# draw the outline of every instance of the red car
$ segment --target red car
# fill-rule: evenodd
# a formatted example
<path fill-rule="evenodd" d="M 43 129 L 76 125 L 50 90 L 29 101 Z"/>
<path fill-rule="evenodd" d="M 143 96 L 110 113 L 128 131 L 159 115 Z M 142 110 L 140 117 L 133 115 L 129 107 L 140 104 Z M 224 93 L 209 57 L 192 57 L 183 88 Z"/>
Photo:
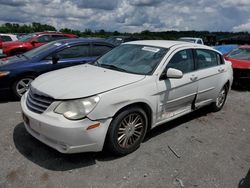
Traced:
<path fill-rule="evenodd" d="M 231 61 L 234 74 L 234 85 L 237 86 L 250 86 L 250 45 L 243 45 L 245 46 L 241 46 L 233 50 L 225 56 L 225 59 Z"/>
<path fill-rule="evenodd" d="M 6 42 L 5 41 L 2 45 L 3 54 L 6 54 L 7 56 L 11 56 L 23 53 L 32 49 L 38 47 L 47 43 L 53 41 L 61 39 L 72 38 L 77 38 L 77 36 L 72 34 L 66 34 L 58 32 L 37 32 L 39 33 L 34 33 L 22 36 L 18 41 Z"/>

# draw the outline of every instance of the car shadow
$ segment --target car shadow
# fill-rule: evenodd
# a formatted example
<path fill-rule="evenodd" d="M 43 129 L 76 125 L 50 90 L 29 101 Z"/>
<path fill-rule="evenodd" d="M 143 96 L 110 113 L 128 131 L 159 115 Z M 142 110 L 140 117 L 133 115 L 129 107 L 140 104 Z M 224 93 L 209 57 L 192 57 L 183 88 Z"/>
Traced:
<path fill-rule="evenodd" d="M 168 122 L 156 127 L 157 128 L 155 128 L 148 132 L 143 142 L 146 142 L 152 138 L 164 133 L 176 127 L 193 120 L 203 116 L 205 116 L 210 113 L 212 113 L 210 109 L 207 107 L 205 107 L 200 109 L 183 116 Z"/>
<path fill-rule="evenodd" d="M 15 146 L 20 153 L 29 160 L 41 167 L 51 170 L 56 171 L 64 171 L 76 169 L 89 166 L 96 164 L 96 160 L 102 161 L 106 161 L 113 160 L 117 159 L 118 157 L 113 156 L 106 151 L 102 152 L 97 152 L 73 154 L 63 154 L 51 148 L 39 141 L 33 137 L 27 132 L 23 123 L 19 123 L 14 129 L 13 138 Z"/>
<path fill-rule="evenodd" d="M 19 101 L 16 99 L 15 98 L 10 92 L 0 92 L 0 103 L 5 103 Z"/>
<path fill-rule="evenodd" d="M 96 152 L 73 154 L 62 154 L 39 141 L 33 137 L 27 132 L 23 123 L 19 123 L 14 129 L 13 138 L 15 146 L 20 153 L 29 160 L 38 165 L 49 170 L 58 171 L 64 171 L 76 169 L 91 166 L 96 164 L 96 161 L 106 161 L 115 160 L 121 157 L 115 156 L 114 155 L 105 150 L 101 152 Z M 203 109 L 198 110 L 194 113 L 182 117 L 167 123 L 167 126 L 162 125 L 155 128 L 148 133 L 143 141 L 146 142 L 152 138 L 165 132 L 169 130 L 185 123 L 199 117 L 207 115 L 210 111 L 206 108 L 201 108 Z"/>
<path fill-rule="evenodd" d="M 238 188 L 250 188 L 250 168 L 245 178 L 242 179 L 239 183 Z"/>

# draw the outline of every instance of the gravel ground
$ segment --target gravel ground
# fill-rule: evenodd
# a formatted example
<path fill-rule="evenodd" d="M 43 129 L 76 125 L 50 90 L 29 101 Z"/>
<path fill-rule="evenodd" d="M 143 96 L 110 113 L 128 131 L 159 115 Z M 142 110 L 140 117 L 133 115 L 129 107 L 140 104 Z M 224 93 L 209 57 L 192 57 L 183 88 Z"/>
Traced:
<path fill-rule="evenodd" d="M 178 188 L 184 187 L 215 188 L 250 188 L 250 103 L 250 91 L 230 91 L 227 102 L 222 111 L 215 113 L 211 113 L 205 108 L 166 124 L 160 126 L 151 131 L 146 137 L 140 148 L 135 152 L 126 156 L 119 158 L 114 157 L 110 154 L 105 152 L 95 153 L 86 153 L 70 155 L 61 154 L 41 143 L 28 134 L 24 127 L 21 119 L 20 106 L 19 102 L 14 102 L 7 99 L 2 99 L 0 103 L 0 120 L 1 124 L 0 139 L 0 187 L 6 188 L 9 187 L 80 187 L 155 187 Z"/>

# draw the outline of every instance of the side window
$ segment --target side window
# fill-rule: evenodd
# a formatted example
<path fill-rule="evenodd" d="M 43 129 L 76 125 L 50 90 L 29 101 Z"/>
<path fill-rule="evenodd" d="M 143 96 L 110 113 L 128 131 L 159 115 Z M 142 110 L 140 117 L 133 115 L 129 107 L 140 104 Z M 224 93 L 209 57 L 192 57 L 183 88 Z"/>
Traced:
<path fill-rule="evenodd" d="M 51 36 L 52 40 L 51 38 L 52 41 L 63 39 L 67 39 L 68 38 L 62 35 L 53 35 Z"/>
<path fill-rule="evenodd" d="M 92 56 L 100 56 L 111 50 L 112 48 L 109 46 L 98 44 L 94 44 L 92 50 Z"/>
<path fill-rule="evenodd" d="M 194 70 L 194 63 L 192 51 L 191 49 L 186 49 L 188 50 L 183 50 L 176 53 L 171 59 L 167 65 L 166 69 L 169 68 L 174 68 L 180 70 L 184 73 L 186 73 L 190 72 Z"/>
<path fill-rule="evenodd" d="M 1 39 L 6 42 L 7 41 L 12 41 L 11 37 L 7 36 L 1 36 Z"/>
<path fill-rule="evenodd" d="M 74 58 L 86 57 L 89 56 L 89 45 L 81 45 L 77 46 L 69 47 L 58 52 L 57 53 L 57 54 L 61 59 Z"/>
<path fill-rule="evenodd" d="M 219 63 L 218 57 L 216 52 L 210 50 L 206 50 L 200 49 L 199 50 L 195 50 L 196 52 L 196 56 L 197 68 L 200 69 L 208 68 L 210 67 L 217 66 Z"/>
<path fill-rule="evenodd" d="M 198 44 L 202 44 L 202 41 L 200 40 L 197 41 Z"/>
<path fill-rule="evenodd" d="M 48 35 L 44 35 L 42 36 L 41 36 L 37 38 L 38 42 L 45 43 L 50 42 L 51 41 L 51 37 Z"/>

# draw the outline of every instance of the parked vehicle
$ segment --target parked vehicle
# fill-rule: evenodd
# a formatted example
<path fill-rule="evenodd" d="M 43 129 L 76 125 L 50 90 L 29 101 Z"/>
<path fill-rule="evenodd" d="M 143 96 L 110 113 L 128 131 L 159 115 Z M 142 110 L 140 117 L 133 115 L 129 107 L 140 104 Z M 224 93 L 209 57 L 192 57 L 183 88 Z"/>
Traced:
<path fill-rule="evenodd" d="M 223 55 L 227 54 L 232 51 L 232 50 L 237 48 L 239 46 L 237 45 L 231 44 L 229 45 L 222 45 L 214 46 L 213 48 L 217 50 L 223 54 Z"/>
<path fill-rule="evenodd" d="M 10 34 L 1 34 L 0 32 L 0 59 L 3 55 L 2 54 L 2 43 L 5 42 L 10 41 L 14 41 L 18 40 L 16 35 Z"/>
<path fill-rule="evenodd" d="M 39 75 L 46 72 L 66 67 L 85 63 L 95 61 L 97 58 L 113 48 L 114 46 L 108 43 L 103 40 L 93 39 L 80 39 L 65 39 L 49 43 L 40 47 L 27 52 L 23 54 L 6 58 L 0 60 L 0 90 L 10 90 L 19 98 L 27 91 L 31 82 Z"/>
<path fill-rule="evenodd" d="M 12 34 L 4 34 L 0 33 L 0 48 L 2 48 L 2 42 L 15 41 L 19 40 L 18 39 L 16 35 Z"/>
<path fill-rule="evenodd" d="M 225 56 L 225 59 L 231 61 L 234 75 L 234 86 L 250 86 L 250 45 L 243 45 L 245 46 L 240 46 L 240 47 L 235 49 Z"/>
<path fill-rule="evenodd" d="M 193 43 L 200 44 L 204 45 L 203 39 L 201 38 L 186 37 L 182 37 L 177 40 L 179 41 L 189 42 Z"/>
<path fill-rule="evenodd" d="M 222 55 L 217 51 L 207 46 L 175 41 L 159 41 L 138 41 L 126 43 L 112 50 L 93 63 L 64 69 L 45 74 L 37 78 L 31 85 L 30 90 L 21 98 L 21 105 L 26 129 L 29 133 L 42 142 L 63 153 L 69 153 L 99 151 L 103 149 L 104 143 L 115 154 L 124 155 L 134 151 L 139 147 L 147 131 L 159 125 L 186 114 L 206 105 L 210 105 L 215 112 L 222 109 L 232 82 L 232 70 L 230 62 L 225 61 Z"/>
<path fill-rule="evenodd" d="M 59 32 L 37 32 L 39 33 L 34 33 L 23 36 L 17 41 L 8 42 L 4 42 L 2 45 L 3 53 L 7 55 L 7 56 L 11 56 L 24 53 L 32 49 L 43 45 L 49 42 L 62 39 L 71 38 L 77 38 L 77 36 L 72 34 L 66 34 Z"/>
<path fill-rule="evenodd" d="M 141 40 L 140 38 L 132 36 L 114 36 L 107 38 L 106 41 L 114 45 L 114 46 L 118 46 L 122 44 L 123 43 L 133 41 Z"/>

